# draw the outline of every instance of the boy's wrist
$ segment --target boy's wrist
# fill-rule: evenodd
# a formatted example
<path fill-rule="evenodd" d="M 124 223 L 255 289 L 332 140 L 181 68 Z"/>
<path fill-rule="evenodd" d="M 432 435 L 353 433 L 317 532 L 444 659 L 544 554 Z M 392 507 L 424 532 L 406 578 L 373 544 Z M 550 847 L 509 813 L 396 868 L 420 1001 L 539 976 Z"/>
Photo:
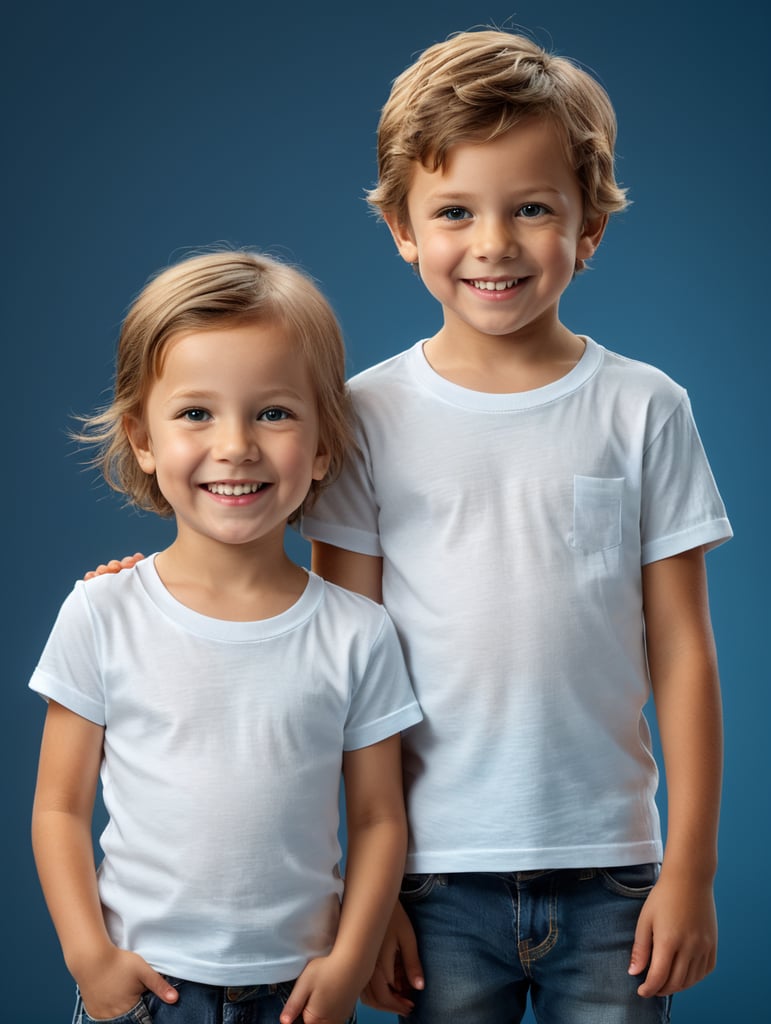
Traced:
<path fill-rule="evenodd" d="M 105 939 L 85 944 L 80 943 L 67 949 L 63 949 L 64 958 L 67 968 L 77 983 L 81 985 L 83 980 L 94 976 L 103 972 L 107 961 L 118 948 L 106 937 Z"/>

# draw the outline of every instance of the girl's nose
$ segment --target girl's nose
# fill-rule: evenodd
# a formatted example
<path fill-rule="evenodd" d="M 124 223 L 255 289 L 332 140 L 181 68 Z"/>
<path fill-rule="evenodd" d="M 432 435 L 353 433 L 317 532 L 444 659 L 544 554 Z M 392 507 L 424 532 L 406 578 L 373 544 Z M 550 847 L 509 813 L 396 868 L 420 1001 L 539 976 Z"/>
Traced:
<path fill-rule="evenodd" d="M 257 461 L 260 457 L 260 451 L 255 431 L 254 424 L 247 424 L 239 422 L 221 423 L 217 436 L 215 456 L 219 459 L 233 463 Z"/>

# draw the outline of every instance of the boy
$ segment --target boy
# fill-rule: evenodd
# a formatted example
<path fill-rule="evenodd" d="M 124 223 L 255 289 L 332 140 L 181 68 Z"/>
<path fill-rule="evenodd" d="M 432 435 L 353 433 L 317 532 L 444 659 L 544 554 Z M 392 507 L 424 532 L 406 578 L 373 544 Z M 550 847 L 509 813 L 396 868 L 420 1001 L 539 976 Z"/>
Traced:
<path fill-rule="evenodd" d="M 431 47 L 395 81 L 379 125 L 379 181 L 369 200 L 381 212 L 400 252 L 442 307 L 443 323 L 436 335 L 354 378 L 351 388 L 359 423 L 360 455 L 304 518 L 303 533 L 313 540 L 313 566 L 325 578 L 384 602 L 400 634 L 424 720 L 403 739 L 410 837 L 405 885 L 368 992 L 368 1002 L 419 1024 L 485 1024 L 521 1020 L 529 991 L 537 1020 L 570 1024 L 668 1021 L 671 994 L 698 982 L 715 964 L 716 926 L 713 896 L 721 771 L 721 711 L 703 554 L 732 535 L 682 388 L 653 368 L 616 355 L 560 323 L 559 297 L 599 246 L 609 215 L 627 205 L 614 177 L 615 114 L 603 89 L 576 65 L 510 33 L 480 30 Z M 642 707 L 653 690 L 667 774 L 669 822 L 664 852 L 654 798 L 658 777 Z"/>

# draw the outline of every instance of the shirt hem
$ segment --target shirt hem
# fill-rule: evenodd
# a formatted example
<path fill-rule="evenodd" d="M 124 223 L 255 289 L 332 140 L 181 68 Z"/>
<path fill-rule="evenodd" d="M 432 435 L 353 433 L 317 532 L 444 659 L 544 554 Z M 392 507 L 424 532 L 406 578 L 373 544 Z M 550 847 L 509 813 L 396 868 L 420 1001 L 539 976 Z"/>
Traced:
<path fill-rule="evenodd" d="M 218 986 L 245 986 L 278 984 L 295 980 L 307 964 L 309 957 L 292 958 L 267 964 L 247 964 L 230 967 L 193 961 L 176 961 L 169 959 L 149 956 L 140 952 L 150 965 L 161 974 L 198 984 Z"/>
<path fill-rule="evenodd" d="M 633 844 L 570 847 L 565 849 L 557 848 L 458 851 L 448 852 L 438 851 L 408 854 L 405 869 L 407 873 L 424 874 L 440 873 L 499 872 L 632 866 L 644 863 L 661 862 L 663 855 L 663 848 L 660 841 L 652 840 Z"/>

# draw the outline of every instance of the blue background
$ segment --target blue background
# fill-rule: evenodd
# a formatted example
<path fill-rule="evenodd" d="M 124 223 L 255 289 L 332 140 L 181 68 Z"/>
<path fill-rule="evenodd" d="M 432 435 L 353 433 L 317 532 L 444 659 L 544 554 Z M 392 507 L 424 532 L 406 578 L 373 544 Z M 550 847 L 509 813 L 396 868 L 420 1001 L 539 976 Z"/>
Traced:
<path fill-rule="evenodd" d="M 27 830 L 44 706 L 25 687 L 58 607 L 76 577 L 106 558 L 168 543 L 169 525 L 128 512 L 83 466 L 65 436 L 72 413 L 92 411 L 110 385 L 114 341 L 126 306 L 150 273 L 192 248 L 219 241 L 256 246 L 298 262 L 316 276 L 339 314 L 348 340 L 352 372 L 403 348 L 439 326 L 436 306 L 400 259 L 361 198 L 375 176 L 375 127 L 391 81 L 424 47 L 456 31 L 491 22 L 526 26 L 543 43 L 594 68 L 615 101 L 620 124 L 618 171 L 635 204 L 611 224 L 592 271 L 573 283 L 563 302 L 564 322 L 614 349 L 657 364 L 686 386 L 737 536 L 709 557 L 712 604 L 724 688 L 727 753 L 718 896 L 722 931 L 719 967 L 702 985 L 676 999 L 679 1023 L 753 1019 L 765 1002 L 768 900 L 765 873 L 769 835 L 769 680 L 764 638 L 769 625 L 768 552 L 761 521 L 767 500 L 769 423 L 767 342 L 769 118 L 768 7 L 737 1 L 716 19 L 695 3 L 550 0 L 536 3 L 393 0 L 377 8 L 357 2 L 301 6 L 223 0 L 219 3 L 30 3 L 6 13 L 2 44 L 4 288 L 2 321 L 7 440 L 5 674 L 0 776 L 5 817 L 1 854 L 5 892 L 0 958 L 15 1020 L 36 1024 L 68 1021 L 73 993 L 34 875 Z M 389 1020 L 365 1010 L 364 1023 Z M 292 550 L 305 559 L 306 547 L 293 539 Z"/>

